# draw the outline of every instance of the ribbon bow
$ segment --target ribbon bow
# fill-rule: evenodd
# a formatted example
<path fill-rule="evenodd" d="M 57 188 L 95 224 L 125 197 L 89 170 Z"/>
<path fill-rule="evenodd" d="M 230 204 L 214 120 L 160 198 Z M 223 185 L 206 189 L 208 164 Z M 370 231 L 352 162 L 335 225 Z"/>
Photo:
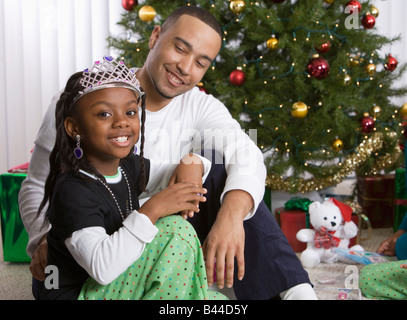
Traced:
<path fill-rule="evenodd" d="M 326 227 L 321 227 L 321 229 L 319 230 L 315 230 L 315 232 L 314 243 L 316 248 L 320 248 L 329 249 L 333 247 L 337 247 L 340 243 L 340 239 L 332 235 L 336 232 L 334 231 L 327 231 Z"/>
<path fill-rule="evenodd" d="M 306 228 L 310 228 L 309 215 L 309 210 L 308 212 L 309 207 L 312 202 L 310 199 L 297 197 L 292 197 L 291 199 L 286 202 L 284 206 L 285 210 L 293 210 L 298 209 L 304 211 L 306 216 Z"/>

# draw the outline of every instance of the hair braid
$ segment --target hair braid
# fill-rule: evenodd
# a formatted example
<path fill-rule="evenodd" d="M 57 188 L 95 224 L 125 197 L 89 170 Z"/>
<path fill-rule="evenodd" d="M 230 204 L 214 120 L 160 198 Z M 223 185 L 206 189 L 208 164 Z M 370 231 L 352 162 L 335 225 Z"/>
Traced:
<path fill-rule="evenodd" d="M 140 157 L 141 175 L 139 185 L 138 187 L 139 193 L 145 191 L 147 179 L 146 175 L 146 171 L 144 157 L 145 130 L 146 108 L 146 97 L 145 92 L 141 97 L 141 107 L 142 111 L 141 115 L 140 144 Z M 141 87 L 141 91 L 144 92 L 144 91 Z"/>

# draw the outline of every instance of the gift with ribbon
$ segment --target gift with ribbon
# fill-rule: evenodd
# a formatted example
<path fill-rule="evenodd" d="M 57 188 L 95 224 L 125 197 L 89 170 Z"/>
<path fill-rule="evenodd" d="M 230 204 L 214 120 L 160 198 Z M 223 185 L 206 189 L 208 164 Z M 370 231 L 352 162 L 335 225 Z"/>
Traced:
<path fill-rule="evenodd" d="M 277 220 L 279 224 L 282 231 L 286 237 L 289 243 L 295 252 L 303 252 L 306 248 L 306 243 L 300 242 L 296 237 L 296 233 L 301 229 L 306 228 L 310 228 L 308 208 L 312 201 L 306 198 L 293 197 L 284 204 L 284 207 L 275 210 Z"/>

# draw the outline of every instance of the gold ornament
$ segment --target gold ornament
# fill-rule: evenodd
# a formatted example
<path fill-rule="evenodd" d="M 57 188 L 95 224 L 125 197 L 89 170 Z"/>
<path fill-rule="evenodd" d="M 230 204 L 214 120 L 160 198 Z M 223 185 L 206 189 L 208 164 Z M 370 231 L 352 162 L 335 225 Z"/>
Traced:
<path fill-rule="evenodd" d="M 347 74 L 345 74 L 342 80 L 343 80 L 343 85 L 346 86 L 350 85 L 352 82 L 352 78 Z"/>
<path fill-rule="evenodd" d="M 298 119 L 305 118 L 308 112 L 308 108 L 306 104 L 302 102 L 297 102 L 293 104 L 291 110 L 291 115 L 295 118 L 300 118 Z"/>
<path fill-rule="evenodd" d="M 404 103 L 400 109 L 399 108 L 399 112 L 400 116 L 404 119 L 407 118 L 407 103 Z"/>
<path fill-rule="evenodd" d="M 343 148 L 343 141 L 337 138 L 336 138 L 331 145 L 332 150 L 336 152 L 338 152 L 342 150 Z"/>
<path fill-rule="evenodd" d="M 140 19 L 145 22 L 150 22 L 154 19 L 156 15 L 156 11 L 152 6 L 146 5 L 142 7 L 141 7 L 138 14 Z"/>
<path fill-rule="evenodd" d="M 382 133 L 375 132 L 365 140 L 362 141 L 360 145 L 356 148 L 354 153 L 350 154 L 342 163 L 339 167 L 339 170 L 335 170 L 335 173 L 325 178 L 314 178 L 306 179 L 295 177 L 289 177 L 285 178 L 272 174 L 268 174 L 266 181 L 266 185 L 269 189 L 295 193 L 299 192 L 304 193 L 316 190 L 321 190 L 328 187 L 336 185 L 352 173 L 362 164 L 363 164 L 372 153 L 382 148 L 384 139 Z M 388 157 L 384 157 L 385 161 L 389 161 Z"/>
<path fill-rule="evenodd" d="M 357 67 L 358 66 L 362 63 L 363 63 L 364 59 L 358 54 L 359 55 L 354 55 L 350 57 L 349 61 L 351 66 Z"/>
<path fill-rule="evenodd" d="M 369 63 L 365 68 L 366 73 L 371 76 L 375 73 L 376 69 L 376 65 L 372 63 Z"/>
<path fill-rule="evenodd" d="M 379 12 L 378 8 L 373 5 L 371 5 L 370 13 L 376 18 L 379 16 Z"/>
<path fill-rule="evenodd" d="M 380 106 L 376 106 L 378 105 L 374 106 L 372 109 L 372 112 L 371 112 L 374 118 L 378 117 L 379 116 L 380 116 L 381 111 L 382 111 Z"/>
<path fill-rule="evenodd" d="M 235 13 L 235 14 L 239 14 L 243 12 L 246 8 L 246 5 L 244 1 L 242 0 L 231 0 L 230 3 L 229 8 L 230 6 L 231 11 Z"/>
<path fill-rule="evenodd" d="M 335 0 L 324 0 L 324 2 L 328 4 L 332 4 Z"/>
<path fill-rule="evenodd" d="M 274 50 L 278 48 L 278 43 L 279 43 L 278 39 L 274 36 L 273 36 L 269 39 L 268 39 L 267 43 L 267 47 L 272 50 Z"/>

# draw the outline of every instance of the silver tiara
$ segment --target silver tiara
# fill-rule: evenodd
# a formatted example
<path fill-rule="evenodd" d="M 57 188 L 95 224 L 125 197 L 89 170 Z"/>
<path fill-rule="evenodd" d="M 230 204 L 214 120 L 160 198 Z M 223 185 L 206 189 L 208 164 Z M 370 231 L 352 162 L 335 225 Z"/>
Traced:
<path fill-rule="evenodd" d="M 110 56 L 104 56 L 102 61 L 96 61 L 91 69 L 84 69 L 80 82 L 85 89 L 76 95 L 72 103 L 73 104 L 86 94 L 97 90 L 116 87 L 121 87 L 136 91 L 140 97 L 145 93 L 141 88 L 135 72 L 133 69 L 129 69 L 122 61 L 118 61 Z"/>

